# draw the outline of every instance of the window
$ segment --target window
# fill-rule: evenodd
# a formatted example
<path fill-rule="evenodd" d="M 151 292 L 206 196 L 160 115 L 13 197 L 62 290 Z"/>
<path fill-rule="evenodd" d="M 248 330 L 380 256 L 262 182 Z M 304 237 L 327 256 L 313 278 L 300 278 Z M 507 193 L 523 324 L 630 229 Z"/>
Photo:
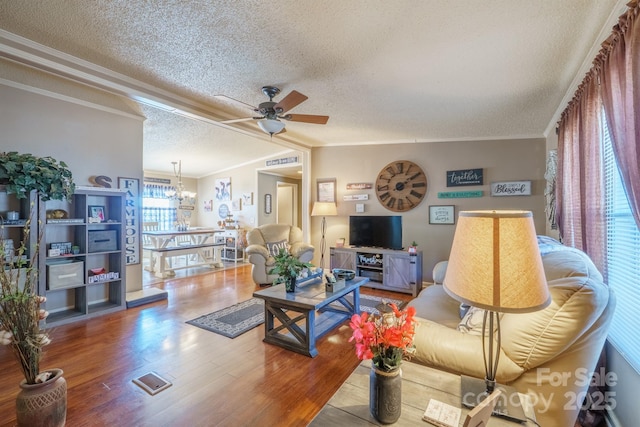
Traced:
<path fill-rule="evenodd" d="M 177 220 L 177 210 L 174 206 L 174 201 L 170 199 L 166 196 L 166 192 L 170 190 L 175 191 L 175 188 L 170 186 L 153 184 L 145 184 L 143 189 L 142 212 L 142 222 L 157 222 L 159 230 L 166 230 L 174 228 L 175 223 Z"/>
<path fill-rule="evenodd" d="M 614 291 L 616 295 L 616 307 L 609 335 L 609 341 L 636 371 L 640 373 L 640 343 L 634 330 L 637 323 L 637 313 L 640 306 L 640 232 L 634 221 L 612 150 L 608 128 L 605 122 L 603 139 L 607 230 L 607 268 L 609 285 Z"/>

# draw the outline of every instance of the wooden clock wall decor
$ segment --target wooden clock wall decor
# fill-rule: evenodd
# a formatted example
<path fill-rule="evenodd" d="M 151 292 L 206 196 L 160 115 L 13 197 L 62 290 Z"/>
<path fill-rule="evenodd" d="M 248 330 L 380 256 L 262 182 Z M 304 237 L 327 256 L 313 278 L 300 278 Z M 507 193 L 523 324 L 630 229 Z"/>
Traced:
<path fill-rule="evenodd" d="M 418 206 L 425 196 L 427 189 L 427 179 L 425 174 L 421 168 L 413 162 L 405 160 L 399 160 L 390 163 L 381 170 L 375 182 L 375 189 L 377 197 L 381 204 L 391 211 L 400 212 L 408 211 Z"/>

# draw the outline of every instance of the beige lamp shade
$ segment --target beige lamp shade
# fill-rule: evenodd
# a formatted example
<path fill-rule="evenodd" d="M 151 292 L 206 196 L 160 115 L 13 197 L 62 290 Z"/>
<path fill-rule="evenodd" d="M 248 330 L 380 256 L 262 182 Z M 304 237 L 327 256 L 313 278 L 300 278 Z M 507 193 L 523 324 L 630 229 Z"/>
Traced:
<path fill-rule="evenodd" d="M 331 202 L 315 202 L 313 206 L 311 216 L 337 216 L 337 207 L 335 203 Z"/>
<path fill-rule="evenodd" d="M 532 214 L 528 211 L 461 211 L 459 216 L 443 285 L 447 293 L 456 299 L 470 305 L 498 312 L 519 313 L 536 311 L 545 308 L 551 301 L 539 251 Z"/>

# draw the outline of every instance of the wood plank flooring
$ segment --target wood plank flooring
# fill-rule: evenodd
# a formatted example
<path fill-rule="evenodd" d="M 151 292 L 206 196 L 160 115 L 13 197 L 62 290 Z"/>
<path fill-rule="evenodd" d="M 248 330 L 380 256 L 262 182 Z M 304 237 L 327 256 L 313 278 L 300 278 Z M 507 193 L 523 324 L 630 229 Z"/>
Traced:
<path fill-rule="evenodd" d="M 250 264 L 236 268 L 163 281 L 153 285 L 169 292 L 168 300 L 145 305 L 84 322 L 53 328 L 50 332 L 53 342 L 46 348 L 41 368 L 62 368 L 68 384 L 68 403 L 67 426 L 306 426 L 351 373 L 358 364 L 352 343 L 348 343 L 350 329 L 347 322 L 318 341 L 319 355 L 313 359 L 262 342 L 265 330 L 260 326 L 234 339 L 229 338 L 186 324 L 188 320 L 248 299 L 257 288 L 251 279 Z M 11 351 L 3 346 L 0 350 L 2 377 L 0 384 L 0 426 L 15 425 L 15 399 L 22 376 Z M 172 386 L 152 397 L 131 381 L 153 370 L 172 382 Z M 411 295 L 401 294 L 363 288 L 363 292 L 408 301 Z"/>

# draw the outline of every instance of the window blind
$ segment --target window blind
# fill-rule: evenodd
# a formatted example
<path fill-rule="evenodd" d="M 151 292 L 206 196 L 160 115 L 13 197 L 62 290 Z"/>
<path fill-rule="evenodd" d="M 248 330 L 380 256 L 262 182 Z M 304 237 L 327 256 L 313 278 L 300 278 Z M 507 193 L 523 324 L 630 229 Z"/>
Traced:
<path fill-rule="evenodd" d="M 614 291 L 616 295 L 616 306 L 608 337 L 609 341 L 636 371 L 640 374 L 640 341 L 635 333 L 629 333 L 637 328 L 638 310 L 640 303 L 640 232 L 634 221 L 613 152 L 605 117 L 602 138 L 603 145 L 605 177 L 605 196 L 607 227 L 607 262 L 608 284 Z"/>

